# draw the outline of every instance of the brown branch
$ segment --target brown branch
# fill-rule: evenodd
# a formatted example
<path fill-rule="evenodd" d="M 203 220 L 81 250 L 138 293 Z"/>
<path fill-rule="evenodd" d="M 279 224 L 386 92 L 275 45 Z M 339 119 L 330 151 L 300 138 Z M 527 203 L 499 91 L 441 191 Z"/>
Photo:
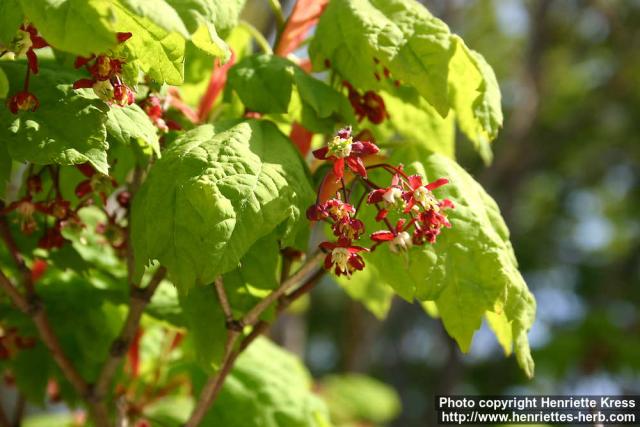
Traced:
<path fill-rule="evenodd" d="M 324 255 L 322 252 L 318 251 L 309 257 L 300 269 L 273 291 L 269 295 L 259 302 L 246 314 L 242 320 L 242 325 L 255 325 L 255 324 L 259 317 L 270 305 L 275 302 L 289 290 L 296 285 L 303 283 L 308 276 L 314 273 L 316 269 L 319 269 L 318 263 Z"/>
<path fill-rule="evenodd" d="M 91 411 L 94 415 L 97 426 L 101 427 L 108 426 L 108 418 L 106 408 L 91 399 L 92 391 L 92 387 L 84 380 L 71 361 L 64 352 L 57 337 L 50 324 L 44 307 L 42 303 L 35 292 L 30 295 L 28 299 L 23 296 L 4 273 L 0 270 L 0 286 L 10 298 L 15 305 L 25 314 L 30 317 L 36 326 L 41 339 L 50 352 L 54 360 L 66 378 L 71 384 L 79 395 L 88 403 Z"/>
<path fill-rule="evenodd" d="M 288 290 L 297 285 L 306 281 L 317 281 L 316 276 L 319 262 L 323 255 L 321 251 L 310 256 L 298 271 L 282 282 L 280 286 L 259 302 L 238 322 L 227 322 L 228 330 L 223 359 L 220 368 L 215 375 L 209 378 L 202 391 L 185 427 L 195 427 L 199 425 L 217 397 L 238 356 L 259 336 L 268 328 L 269 323 L 259 320 L 259 316 L 272 304 L 285 295 Z M 241 331 L 234 327 L 234 323 L 247 326 L 253 326 L 252 332 L 241 341 L 238 350 L 233 351 Z M 216 290 L 221 286 L 221 281 L 216 281 Z"/>
<path fill-rule="evenodd" d="M 219 393 L 226 378 L 232 368 L 239 353 L 232 351 L 240 333 L 239 331 L 228 329 L 223 358 L 220 368 L 214 376 L 210 377 L 201 392 L 197 403 L 184 427 L 195 427 L 199 425 Z"/>
<path fill-rule="evenodd" d="M 131 287 L 135 286 L 134 279 L 135 264 L 134 259 L 133 248 L 130 235 L 131 223 L 131 205 L 135 194 L 139 189 L 142 179 L 143 171 L 141 167 L 137 166 L 134 169 L 131 183 L 128 186 L 130 196 L 129 201 L 129 207 L 127 210 L 127 231 L 126 235 L 127 243 L 126 260 L 128 280 Z"/>
<path fill-rule="evenodd" d="M 2 403 L 0 400 L 0 427 L 12 427 L 12 424 L 10 423 L 8 418 L 1 404 Z"/>
<path fill-rule="evenodd" d="M 130 297 L 129 311 L 119 335 L 112 343 L 109 356 L 102 369 L 98 378 L 94 391 L 94 397 L 98 402 L 104 399 L 109 386 L 122 359 L 127 352 L 138 328 L 144 310 L 150 301 L 153 295 L 166 274 L 166 268 L 160 267 L 153 275 L 148 285 L 144 288 L 136 286 L 132 287 Z"/>
<path fill-rule="evenodd" d="M 305 295 L 311 291 L 319 282 L 322 277 L 327 271 L 323 269 L 319 269 L 301 286 L 296 289 L 289 294 L 282 295 L 278 301 L 278 305 L 277 309 L 279 313 L 285 310 L 292 303 L 301 297 Z"/>

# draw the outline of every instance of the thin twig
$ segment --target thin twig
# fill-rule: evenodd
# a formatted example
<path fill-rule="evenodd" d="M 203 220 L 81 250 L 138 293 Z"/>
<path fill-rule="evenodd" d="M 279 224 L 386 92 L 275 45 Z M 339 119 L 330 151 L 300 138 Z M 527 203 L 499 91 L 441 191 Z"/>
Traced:
<path fill-rule="evenodd" d="M 145 309 L 159 285 L 166 275 L 166 268 L 160 267 L 154 274 L 146 287 L 133 287 L 131 291 L 129 308 L 129 312 L 118 337 L 112 342 L 109 357 L 103 366 L 95 386 L 94 396 L 99 402 L 103 399 L 122 359 L 127 352 L 132 341 L 139 326 L 142 315 Z"/>
<path fill-rule="evenodd" d="M 130 233 L 131 227 L 131 205 L 134 196 L 138 190 L 142 180 L 143 171 L 141 167 L 138 166 L 134 168 L 132 180 L 128 186 L 128 190 L 130 195 L 129 202 L 129 207 L 127 210 L 127 235 L 126 233 L 127 245 L 126 259 L 128 279 L 130 286 L 135 286 L 133 278 L 134 278 L 135 264 L 133 249 Z"/>
<path fill-rule="evenodd" d="M 283 295 L 278 301 L 278 306 L 277 308 L 278 312 L 282 312 L 292 304 L 292 303 L 308 293 L 317 285 L 322 277 L 327 271 L 323 269 L 319 269 L 301 286 L 297 288 L 289 294 Z"/>
<path fill-rule="evenodd" d="M 321 268 L 317 265 L 324 255 L 322 252 L 318 251 L 309 257 L 307 260 L 299 270 L 266 297 L 260 301 L 243 317 L 242 322 L 243 325 L 254 325 L 259 317 L 268 307 L 282 296 L 291 288 L 305 281 L 306 277 L 314 273 L 316 269 Z"/>
<path fill-rule="evenodd" d="M 216 279 L 214 284 L 217 295 L 219 301 L 224 314 L 227 325 L 233 321 L 233 316 L 226 292 L 224 288 L 224 283 L 221 275 Z"/>
<path fill-rule="evenodd" d="M 259 320 L 259 316 L 273 303 L 283 296 L 291 288 L 308 280 L 309 274 L 315 281 L 319 262 L 323 255 L 323 252 L 316 252 L 308 258 L 299 270 L 286 280 L 282 282 L 280 286 L 259 302 L 247 313 L 239 323 L 246 326 L 253 326 L 251 333 L 244 338 L 240 344 L 238 350 L 233 351 L 240 334 L 240 330 L 232 328 L 227 322 L 228 331 L 223 360 L 217 373 L 208 380 L 203 389 L 185 427 L 194 427 L 198 426 L 217 397 L 238 356 L 259 336 L 267 329 L 269 323 Z"/>
<path fill-rule="evenodd" d="M 232 368 L 238 353 L 233 351 L 236 342 L 241 332 L 230 329 L 227 332 L 227 340 L 225 344 L 224 356 L 220 368 L 214 376 L 210 377 L 201 392 L 197 403 L 184 427 L 195 427 L 199 425 L 219 393 L 226 377 Z"/>

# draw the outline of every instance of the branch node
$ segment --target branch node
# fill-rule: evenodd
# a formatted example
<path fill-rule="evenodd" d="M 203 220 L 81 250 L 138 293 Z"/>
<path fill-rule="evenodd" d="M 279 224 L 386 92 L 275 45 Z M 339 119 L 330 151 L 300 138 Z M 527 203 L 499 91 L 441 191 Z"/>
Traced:
<path fill-rule="evenodd" d="M 128 349 L 129 345 L 129 340 L 122 338 L 118 338 L 113 341 L 110 350 L 110 356 L 118 358 L 124 356 Z"/>
<path fill-rule="evenodd" d="M 244 329 L 244 323 L 240 320 L 232 319 L 230 319 L 226 321 L 226 326 L 228 330 L 241 333 Z"/>
<path fill-rule="evenodd" d="M 83 397 L 85 401 L 91 404 L 98 404 L 102 401 L 102 397 L 97 391 L 95 384 L 89 383 L 91 384 L 87 384 L 85 393 L 84 393 Z"/>
<path fill-rule="evenodd" d="M 146 288 L 144 288 L 137 286 L 132 286 L 130 292 L 130 298 L 139 300 L 145 303 L 149 303 L 151 299 L 151 295 L 149 293 Z"/>
<path fill-rule="evenodd" d="M 27 297 L 27 301 L 26 314 L 31 317 L 34 317 L 43 310 L 43 304 L 42 300 L 37 295 L 33 294 Z"/>

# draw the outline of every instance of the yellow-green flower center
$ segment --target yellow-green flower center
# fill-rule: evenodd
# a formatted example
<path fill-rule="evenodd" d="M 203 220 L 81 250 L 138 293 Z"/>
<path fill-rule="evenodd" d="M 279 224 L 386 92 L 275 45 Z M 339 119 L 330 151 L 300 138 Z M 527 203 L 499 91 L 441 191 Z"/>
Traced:
<path fill-rule="evenodd" d="M 340 270 L 344 271 L 348 271 L 348 262 L 351 254 L 347 248 L 338 247 L 333 249 L 331 254 L 332 258 L 332 262 L 338 266 Z"/>
<path fill-rule="evenodd" d="M 350 137 L 346 139 L 335 136 L 332 141 L 329 142 L 328 147 L 329 154 L 334 156 L 338 158 L 344 158 L 349 156 L 351 152 L 351 146 L 353 142 L 352 138 Z"/>

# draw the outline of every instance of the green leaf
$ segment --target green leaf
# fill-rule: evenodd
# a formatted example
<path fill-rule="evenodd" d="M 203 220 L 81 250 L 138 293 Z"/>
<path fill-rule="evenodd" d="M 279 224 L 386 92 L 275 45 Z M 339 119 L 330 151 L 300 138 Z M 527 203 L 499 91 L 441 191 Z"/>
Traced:
<path fill-rule="evenodd" d="M 327 403 L 333 421 L 340 425 L 348 423 L 361 424 L 385 424 L 391 421 L 400 413 L 401 407 L 400 399 L 396 391 L 389 386 L 371 377 L 358 374 L 344 374 L 342 375 L 333 375 L 323 378 L 320 383 L 321 395 Z"/>
<path fill-rule="evenodd" d="M 24 427 L 67 427 L 71 425 L 75 422 L 74 413 L 45 413 L 47 414 L 28 415 L 21 424 Z"/>
<path fill-rule="evenodd" d="M 169 32 L 175 32 L 190 40 L 199 48 L 211 55 L 223 57 L 227 59 L 230 55 L 230 50 L 221 37 L 225 37 L 237 23 L 239 14 L 244 4 L 244 0 L 160 0 L 147 1 L 135 0 L 122 0 L 123 4 L 134 14 L 145 18 L 159 27 Z"/>
<path fill-rule="evenodd" d="M 92 53 L 102 53 L 114 48 L 117 44 L 116 34 L 112 26 L 112 21 L 117 15 L 116 2 L 104 0 L 20 0 L 24 13 L 48 42 L 60 50 L 86 56 Z"/>
<path fill-rule="evenodd" d="M 221 38 L 227 36 L 233 27 L 237 25 L 238 17 L 246 0 L 167 0 L 180 15 L 192 35 L 191 40 L 197 47 L 214 56 L 221 56 L 227 59 L 230 54 L 229 48 Z"/>
<path fill-rule="evenodd" d="M 234 270 L 245 253 L 260 238 L 274 231 L 285 242 L 292 238 L 300 215 L 314 199 L 304 164 L 288 139 L 272 123 L 259 121 L 247 121 L 217 133 L 212 125 L 200 126 L 178 138 L 155 165 L 134 201 L 132 239 L 138 265 L 138 274 L 149 260 L 157 259 L 167 268 L 170 276 L 180 289 L 185 290 L 197 283 L 202 284 L 210 283 L 219 275 Z"/>
<path fill-rule="evenodd" d="M 503 123 L 503 117 L 501 107 L 501 93 L 494 72 L 481 55 L 467 47 L 459 37 L 453 36 L 455 48 L 455 53 L 451 61 L 449 78 L 452 101 L 456 111 L 457 120 L 461 129 L 474 144 L 486 164 L 491 162 L 492 155 L 489 143 L 496 137 Z"/>
<path fill-rule="evenodd" d="M 4 142 L 0 138 L 0 200 L 3 200 L 5 196 L 6 188 L 9 182 L 11 174 L 12 166 L 12 160 L 9 154 L 6 146 Z"/>
<path fill-rule="evenodd" d="M 238 359 L 236 365 L 227 379 L 215 405 L 207 414 L 202 423 L 203 427 L 223 426 L 228 427 L 319 427 L 328 425 L 328 414 L 325 404 L 311 392 L 311 377 L 300 361 L 265 338 L 258 338 Z"/>
<path fill-rule="evenodd" d="M 228 84 L 238 95 L 242 101 L 250 110 L 262 113 L 287 113 L 293 86 L 293 78 L 296 66 L 290 60 L 272 55 L 261 54 L 247 57 L 231 68 L 228 73 Z"/>
<path fill-rule="evenodd" d="M 379 144 L 416 144 L 451 158 L 455 158 L 455 135 L 454 114 L 449 114 L 446 118 L 442 118 L 431 105 L 419 95 L 415 89 L 404 85 L 397 88 L 394 87 L 381 92 L 386 108 L 390 113 L 390 117 L 379 125 L 370 127 Z"/>
<path fill-rule="evenodd" d="M 434 17 L 418 2 L 411 0 L 344 0 L 330 2 L 320 19 L 316 32 L 309 49 L 314 68 L 318 70 L 324 68 L 325 60 L 329 61 L 332 69 L 360 89 L 378 89 L 391 86 L 396 78 L 413 87 L 445 118 L 450 108 L 447 85 L 449 62 L 452 52 L 449 30 L 445 23 Z M 384 78 L 383 66 L 390 71 L 391 79 Z M 374 72 L 380 77 L 381 82 L 375 77 Z"/>
<path fill-rule="evenodd" d="M 0 70 L 0 99 L 4 99 L 8 97 L 7 96 L 9 92 L 9 82 L 5 72 L 1 69 Z"/>
<path fill-rule="evenodd" d="M 307 128 L 317 132 L 332 131 L 336 121 L 340 120 L 346 123 L 351 123 L 355 122 L 351 107 L 346 97 L 328 85 L 308 74 L 298 66 L 287 59 L 271 55 L 260 54 L 249 56 L 235 65 L 229 70 L 228 83 L 229 88 L 233 89 L 248 109 L 267 114 L 290 114 Z"/>
<path fill-rule="evenodd" d="M 270 234 L 258 240 L 243 257 L 237 270 L 242 279 L 243 283 L 258 289 L 264 289 L 271 290 L 276 288 L 279 284 L 279 278 L 277 277 L 280 254 L 280 248 L 274 234 Z"/>
<path fill-rule="evenodd" d="M 453 161 L 441 155 L 429 153 L 423 149 L 413 146 L 396 151 L 392 157 L 395 162 L 405 163 L 408 173 L 419 173 L 431 180 L 444 177 L 450 180 L 449 184 L 435 191 L 437 197 L 451 199 L 456 207 L 447 213 L 453 228 L 443 230 L 435 244 L 411 249 L 407 257 L 392 254 L 386 246 L 382 246 L 367 256 L 378 268 L 384 280 L 406 299 L 433 300 L 436 304 L 439 314 L 448 333 L 456 340 L 463 351 L 468 351 L 474 333 L 481 325 L 483 317 L 487 311 L 506 317 L 501 322 L 509 325 L 514 343 L 506 341 L 508 337 L 501 333 L 500 339 L 504 346 L 515 346 L 515 351 L 519 364 L 530 377 L 533 373 L 533 366 L 528 343 L 527 332 L 533 323 L 535 311 L 535 301 L 517 268 L 517 263 L 509 237 L 509 232 L 500 214 L 497 204 L 465 170 Z"/>
<path fill-rule="evenodd" d="M 95 0 L 20 0 L 25 13 L 48 42 L 59 50 L 85 56 L 116 51 L 122 52 L 129 63 L 135 63 L 153 79 L 161 83 L 180 84 L 183 79 L 183 68 L 185 44 L 188 34 L 184 28 L 184 24 L 176 13 L 167 15 L 164 11 L 171 9 L 171 6 L 153 8 L 156 18 L 170 29 L 165 29 L 148 18 L 133 12 L 119 1 Z M 117 44 L 116 32 L 131 32 L 133 36 L 123 44 Z M 151 8 L 140 6 L 143 12 Z M 182 29 L 184 34 L 176 31 Z"/>
<path fill-rule="evenodd" d="M 337 282 L 351 298 L 360 302 L 372 313 L 379 319 L 385 319 L 391 306 L 394 293 L 392 288 L 390 287 L 380 279 L 380 275 L 375 265 L 368 265 L 364 270 L 355 274 L 348 278 L 344 276 L 337 278 Z"/>
<path fill-rule="evenodd" d="M 157 130 L 145 112 L 137 105 L 137 104 L 133 104 L 128 106 L 120 108 L 114 107 L 110 108 L 107 114 L 106 129 L 110 137 L 123 144 L 128 145 L 132 142 L 132 140 L 141 142 L 148 147 L 159 157 L 160 155 L 160 147 L 157 132 Z"/>
<path fill-rule="evenodd" d="M 23 15 L 19 0 L 3 0 L 0 4 L 0 47 L 3 45 L 8 45 L 14 38 L 18 29 L 23 22 Z"/>
<path fill-rule="evenodd" d="M 188 339 L 192 342 L 198 363 L 204 369 L 211 373 L 217 369 L 223 357 L 225 341 L 227 335 L 226 320 L 219 303 L 213 285 L 193 287 L 186 295 L 180 294 L 180 303 L 186 325 L 189 331 Z"/>
<path fill-rule="evenodd" d="M 157 25 L 147 18 L 133 13 L 118 2 L 113 2 L 113 10 L 117 17 L 113 27 L 114 32 L 132 32 L 132 37 L 120 46 L 128 61 L 136 64 L 154 80 L 160 83 L 165 83 L 175 85 L 181 84 L 184 78 L 184 55 L 186 42 L 183 36 L 175 32 L 169 31 Z"/>
<path fill-rule="evenodd" d="M 0 108 L 0 123 L 9 125 L 0 129 L 0 136 L 6 141 L 8 153 L 15 161 L 27 161 L 37 164 L 53 164 L 69 165 L 89 162 L 101 173 L 108 173 L 106 132 L 105 124 L 107 105 L 100 100 L 87 98 L 67 85 L 57 83 L 66 78 L 65 74 L 53 69 L 42 67 L 38 76 L 31 81 L 30 90 L 37 95 L 41 106 L 34 112 L 24 112 L 14 115 L 5 107 Z M 10 78 L 12 94 L 19 91 L 26 63 L 4 63 L 0 65 Z"/>

